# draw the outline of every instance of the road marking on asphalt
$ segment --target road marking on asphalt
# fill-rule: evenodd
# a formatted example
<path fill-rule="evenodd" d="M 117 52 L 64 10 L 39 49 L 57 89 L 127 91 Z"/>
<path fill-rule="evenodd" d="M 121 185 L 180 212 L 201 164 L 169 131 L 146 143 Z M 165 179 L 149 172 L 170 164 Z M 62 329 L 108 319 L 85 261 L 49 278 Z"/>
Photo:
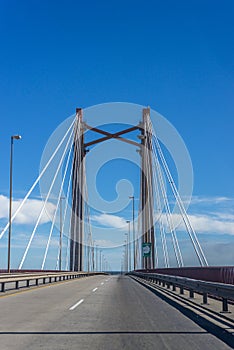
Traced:
<path fill-rule="evenodd" d="M 48 283 L 44 285 L 44 284 L 37 286 L 33 286 L 30 288 L 25 287 L 25 290 L 23 286 L 21 291 L 16 289 L 14 290 L 6 290 L 6 294 L 1 294 L 1 291 L 0 294 L 0 299 L 19 295 L 20 294 L 36 291 L 41 289 L 54 287 L 59 286 L 63 284 L 65 285 L 76 281 L 77 282 L 81 280 L 77 279 L 73 279 L 69 280 L 64 280 L 64 281 Z"/>
<path fill-rule="evenodd" d="M 98 288 L 95 288 L 91 291 L 95 292 Z"/>
<path fill-rule="evenodd" d="M 100 284 L 103 285 L 105 283 L 103 282 Z"/>
<path fill-rule="evenodd" d="M 71 307 L 68 309 L 72 311 L 73 310 L 77 307 L 82 303 L 83 303 L 84 299 L 81 299 L 80 301 L 75 304 Z"/>

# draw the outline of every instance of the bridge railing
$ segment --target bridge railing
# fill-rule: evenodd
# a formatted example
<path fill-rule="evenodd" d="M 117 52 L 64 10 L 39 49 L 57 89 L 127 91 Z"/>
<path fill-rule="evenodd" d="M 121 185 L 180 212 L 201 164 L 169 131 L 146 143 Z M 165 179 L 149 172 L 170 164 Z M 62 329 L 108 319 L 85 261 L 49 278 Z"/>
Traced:
<path fill-rule="evenodd" d="M 106 273 L 86 272 L 66 272 L 64 273 L 39 273 L 15 275 L 14 276 L 8 275 L 9 276 L 3 275 L 0 278 L 0 292 L 4 292 L 7 290 L 12 290 L 17 289 L 34 286 L 43 285 L 43 284 L 59 282 L 83 277 L 87 277 Z"/>
<path fill-rule="evenodd" d="M 183 277 L 166 275 L 150 273 L 136 272 L 132 272 L 131 275 L 135 276 L 147 281 L 160 285 L 169 289 L 172 287 L 172 291 L 176 291 L 176 287 L 180 288 L 180 294 L 184 294 L 184 290 L 188 290 L 190 298 L 194 298 L 194 293 L 198 293 L 203 295 L 203 304 L 208 304 L 208 295 L 211 296 L 221 298 L 222 302 L 222 312 L 228 312 L 228 300 L 234 300 L 234 285 L 230 285 L 226 284 L 210 282 L 192 279 Z"/>
<path fill-rule="evenodd" d="M 228 284 L 234 284 L 234 266 L 195 266 L 193 267 L 185 267 L 159 268 L 147 270 L 148 273 L 153 273 L 165 275 L 185 277 L 197 280 L 201 280 L 211 282 L 223 283 Z M 136 272 L 147 272 L 144 270 L 136 270 Z"/>

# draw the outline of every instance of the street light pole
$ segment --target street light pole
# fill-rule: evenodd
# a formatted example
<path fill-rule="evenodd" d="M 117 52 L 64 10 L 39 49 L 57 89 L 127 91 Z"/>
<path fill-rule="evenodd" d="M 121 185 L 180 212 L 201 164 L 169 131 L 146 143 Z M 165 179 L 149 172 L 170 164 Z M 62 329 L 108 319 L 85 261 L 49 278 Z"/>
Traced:
<path fill-rule="evenodd" d="M 92 244 L 92 270 L 94 273 L 95 269 L 95 254 L 94 256 L 95 251 L 94 242 Z"/>
<path fill-rule="evenodd" d="M 62 240 L 63 230 L 62 213 L 62 201 L 64 198 L 65 197 L 60 197 L 60 236 L 59 253 L 59 271 L 61 271 L 62 265 Z"/>
<path fill-rule="evenodd" d="M 100 248 L 100 272 L 102 272 L 102 251 Z"/>
<path fill-rule="evenodd" d="M 128 272 L 128 235 L 126 232 L 125 236 L 126 234 L 127 238 L 125 241 L 125 271 Z"/>
<path fill-rule="evenodd" d="M 96 243 L 96 272 L 98 272 L 98 246 Z"/>
<path fill-rule="evenodd" d="M 12 137 L 11 135 L 11 140 L 10 159 L 10 186 L 9 205 L 9 222 L 8 241 L 8 266 L 7 270 L 9 274 L 10 272 L 11 254 L 11 234 L 12 216 L 12 198 L 13 172 L 13 147 L 14 139 L 18 140 L 22 138 L 21 137 L 20 135 L 13 135 Z"/>
<path fill-rule="evenodd" d="M 134 263 L 133 268 L 135 271 L 136 267 L 136 250 L 135 233 L 135 198 L 134 196 L 130 196 L 129 199 L 132 199 L 132 222 L 133 238 L 133 260 L 134 258 L 133 265 Z"/>
<path fill-rule="evenodd" d="M 131 271 L 131 245 L 130 241 L 131 243 L 130 234 L 130 221 L 128 220 L 125 222 L 128 223 L 128 247 L 129 253 L 128 252 L 129 261 L 129 265 L 128 263 L 129 267 L 129 271 Z"/>

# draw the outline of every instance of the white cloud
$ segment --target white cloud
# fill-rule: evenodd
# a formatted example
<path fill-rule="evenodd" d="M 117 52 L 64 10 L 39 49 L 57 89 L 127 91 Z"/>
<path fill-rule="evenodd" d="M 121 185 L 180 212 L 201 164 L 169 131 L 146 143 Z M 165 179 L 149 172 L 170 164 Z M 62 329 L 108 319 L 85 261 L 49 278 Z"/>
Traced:
<path fill-rule="evenodd" d="M 225 220 L 225 213 L 222 218 L 223 219 L 219 219 L 211 215 L 189 215 L 189 217 L 194 228 L 196 232 L 207 233 L 214 233 L 229 234 L 234 235 L 234 219 L 233 221 L 227 220 Z"/>
<path fill-rule="evenodd" d="M 42 200 L 34 199 L 28 199 L 25 203 L 22 208 L 17 215 L 14 220 L 15 223 L 20 224 L 32 224 L 36 222 L 41 211 L 43 207 L 44 203 Z M 0 195 L 0 219 L 7 219 L 8 221 L 9 200 L 6 196 Z M 46 209 L 43 213 L 40 222 L 41 224 L 49 222 L 55 211 L 55 206 L 51 203 L 46 203 Z M 13 216 L 17 209 L 20 206 L 22 199 L 12 200 L 12 214 Z"/>
<path fill-rule="evenodd" d="M 222 221 L 230 221 L 234 223 L 234 213 L 230 213 L 218 212 L 211 212 L 210 215 L 212 215 L 217 218 L 221 220 Z"/>
<path fill-rule="evenodd" d="M 191 223 L 195 231 L 199 233 L 203 233 L 224 234 L 234 235 L 234 197 L 218 196 L 213 196 L 209 197 L 205 196 L 193 196 L 191 200 L 190 206 L 192 214 L 188 214 Z M 184 226 L 181 223 L 180 215 L 176 214 L 172 214 L 173 220 L 174 225 L 178 226 L 178 223 L 180 222 L 178 229 L 185 230 Z M 164 224 L 166 225 L 166 218 L 164 214 L 162 218 Z M 188 199 L 182 198 L 184 203 L 188 202 Z"/>
<path fill-rule="evenodd" d="M 116 243 L 112 241 L 108 240 L 101 239 L 99 240 L 95 240 L 95 245 L 96 243 L 99 247 L 104 248 L 111 248 L 116 247 Z"/>
<path fill-rule="evenodd" d="M 126 221 L 123 217 L 108 214 L 102 213 L 104 214 L 90 216 L 92 220 L 100 225 L 101 225 L 112 228 L 122 229 L 126 229 L 127 226 Z"/>
<path fill-rule="evenodd" d="M 216 216 L 213 212 L 212 214 L 190 214 L 188 215 L 190 222 L 196 233 L 200 233 L 227 234 L 234 235 L 234 216 L 230 214 L 226 213 L 216 213 Z M 172 214 L 172 220 L 173 224 L 176 228 L 184 231 L 185 229 L 182 218 L 179 214 Z M 168 231 L 166 215 L 164 213 L 161 217 L 162 221 L 167 228 L 167 232 Z"/>
<path fill-rule="evenodd" d="M 234 200 L 233 199 L 233 198 L 222 196 L 202 197 L 204 196 L 193 196 L 191 200 L 191 204 L 198 204 L 202 203 L 206 204 L 219 204 Z"/>
<path fill-rule="evenodd" d="M 215 205 L 230 204 L 230 202 L 234 202 L 234 198 L 230 197 L 220 196 L 213 196 L 209 197 L 205 196 L 193 196 L 188 198 L 188 197 L 185 196 L 181 198 L 184 204 L 197 205 Z M 176 201 L 173 195 L 171 199 L 170 197 L 170 202 L 171 204 L 175 204 Z"/>

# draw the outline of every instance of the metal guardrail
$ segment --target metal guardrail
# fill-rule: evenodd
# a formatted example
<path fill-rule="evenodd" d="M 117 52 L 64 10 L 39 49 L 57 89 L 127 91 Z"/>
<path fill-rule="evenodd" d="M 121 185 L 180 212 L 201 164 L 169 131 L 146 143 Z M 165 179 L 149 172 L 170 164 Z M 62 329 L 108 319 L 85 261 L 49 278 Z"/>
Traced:
<path fill-rule="evenodd" d="M 228 300 L 234 300 L 234 285 L 230 285 L 226 284 L 209 282 L 182 277 L 150 273 L 136 272 L 132 272 L 131 275 L 142 278 L 144 280 L 153 282 L 164 287 L 170 288 L 172 285 L 172 290 L 175 291 L 177 287 L 180 288 L 180 294 L 184 294 L 184 290 L 189 290 L 189 298 L 194 298 L 194 293 L 198 293 L 203 295 L 203 304 L 208 304 L 208 295 L 211 296 L 218 297 L 222 299 L 222 312 L 228 312 Z"/>
<path fill-rule="evenodd" d="M 3 293 L 7 290 L 11 290 L 29 287 L 42 285 L 48 283 L 52 283 L 79 278 L 84 277 L 86 277 L 103 274 L 101 273 L 90 273 L 82 272 L 77 273 L 71 272 L 73 273 L 67 273 L 47 274 L 49 273 L 43 274 L 28 274 L 16 276 L 15 274 L 13 277 L 9 276 L 1 276 L 0 279 L 0 292 L 4 292 Z M 12 284 L 11 288 L 7 289 L 5 287 L 10 284 Z M 34 284 L 30 284 L 30 282 L 35 282 Z"/>
<path fill-rule="evenodd" d="M 193 267 L 189 267 L 159 268 L 154 269 L 140 270 L 136 270 L 136 272 L 150 273 L 166 275 L 184 277 L 192 279 L 205 281 L 210 282 L 230 284 L 234 284 L 234 266 L 199 266 Z"/>

